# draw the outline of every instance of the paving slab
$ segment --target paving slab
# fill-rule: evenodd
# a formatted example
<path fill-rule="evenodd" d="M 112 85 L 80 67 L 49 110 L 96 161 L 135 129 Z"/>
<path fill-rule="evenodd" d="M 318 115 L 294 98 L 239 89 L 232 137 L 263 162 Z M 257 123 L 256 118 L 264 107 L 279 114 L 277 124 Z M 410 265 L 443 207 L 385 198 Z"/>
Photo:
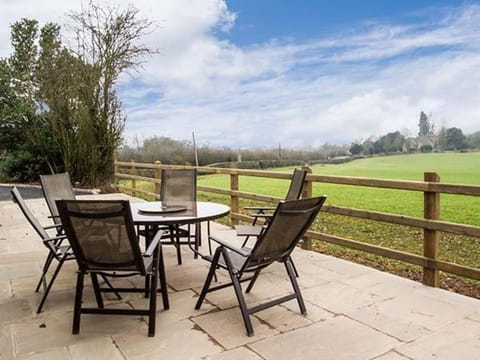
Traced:
<path fill-rule="evenodd" d="M 408 294 L 424 286 L 423 285 L 415 281 L 397 276 L 395 275 L 379 271 L 365 273 L 360 275 L 341 279 L 341 282 L 355 288 L 366 291 L 385 298 Z"/>
<path fill-rule="evenodd" d="M 28 318 L 30 318 L 34 315 L 29 301 L 25 299 L 10 298 L 6 301 L 0 302 L 0 324 L 4 325 L 9 323 Z"/>
<path fill-rule="evenodd" d="M 334 360 L 353 359 L 370 359 L 386 352 L 398 345 L 399 341 L 360 323 L 342 316 L 338 316 L 331 319 L 266 339 L 249 345 L 253 350 L 266 359 L 288 360 L 295 359 L 330 359 Z"/>
<path fill-rule="evenodd" d="M 160 311 L 164 308 L 160 297 L 158 297 L 157 304 L 158 313 L 157 318 L 158 323 L 174 322 L 187 319 L 198 316 L 213 310 L 217 308 L 207 303 L 203 305 L 201 309 L 197 310 L 194 307 L 197 300 L 198 296 L 193 290 L 185 290 L 184 291 L 174 292 L 169 294 L 170 309 L 167 311 Z M 148 300 L 144 298 L 129 302 L 135 308 L 148 308 Z"/>
<path fill-rule="evenodd" d="M 443 360 L 476 359 L 480 358 L 480 328 L 479 323 L 467 319 L 463 319 L 447 326 L 434 333 L 420 338 L 410 343 L 397 347 L 396 351 L 403 355 L 419 360 L 430 359 Z"/>
<path fill-rule="evenodd" d="M 40 352 L 23 355 L 18 357 L 19 359 L 30 360 L 46 360 L 44 359 L 53 360 L 59 360 L 72 359 L 71 355 L 66 347 L 61 347 L 57 348 Z"/>
<path fill-rule="evenodd" d="M 124 357 L 110 336 L 105 336 L 91 339 L 70 345 L 68 349 L 72 360 L 95 359 L 124 360 Z"/>
<path fill-rule="evenodd" d="M 374 358 L 373 360 L 411 360 L 411 359 L 400 354 L 395 351 L 390 351 L 386 353 Z"/>
<path fill-rule="evenodd" d="M 11 286 L 11 282 L 8 280 L 0 280 L 0 302 L 10 298 L 12 294 Z"/>
<path fill-rule="evenodd" d="M 346 313 L 347 316 L 373 328 L 374 329 L 381 331 L 403 342 L 407 342 L 431 333 L 431 330 L 417 323 L 412 319 L 408 317 L 399 317 L 388 312 L 385 312 L 378 308 L 377 304 L 368 306 Z"/>
<path fill-rule="evenodd" d="M 339 282 L 330 282 L 326 284 L 308 288 L 303 292 L 304 298 L 308 301 L 316 304 L 327 311 L 337 314 L 346 313 L 364 306 L 385 300 L 385 298 L 364 290 L 358 289 L 338 281 Z"/>
<path fill-rule="evenodd" d="M 13 338 L 10 325 L 0 323 L 0 359 L 4 360 L 9 359 L 13 359 L 14 357 L 13 342 Z"/>
<path fill-rule="evenodd" d="M 297 305 L 296 311 L 290 308 L 287 308 L 283 306 L 276 306 L 259 312 L 254 315 L 266 323 L 272 328 L 274 328 L 280 332 L 284 332 L 292 330 L 298 328 L 307 326 L 313 323 L 306 315 L 302 315 Z"/>
<path fill-rule="evenodd" d="M 213 355 L 209 355 L 202 359 L 206 360 L 261 360 L 262 358 L 257 355 L 253 352 L 245 347 L 241 347 L 226 351 L 221 353 Z"/>
<path fill-rule="evenodd" d="M 307 314 L 301 316 L 305 316 L 308 319 L 313 322 L 317 322 L 324 321 L 328 318 L 335 316 L 335 314 L 327 311 L 323 309 L 315 304 L 308 301 L 304 301 L 306 306 Z M 285 307 L 291 311 L 296 312 L 300 312 L 298 304 L 295 300 L 291 300 L 279 306 Z"/>
<path fill-rule="evenodd" d="M 196 360 L 206 356 L 206 355 L 219 353 L 224 350 L 204 332 L 189 320 L 182 320 L 175 322 L 159 322 L 157 325 L 157 336 L 153 339 L 146 336 L 141 332 L 131 332 L 127 334 L 114 335 L 113 337 L 116 344 L 124 356 L 128 359 L 145 359 L 160 358 L 172 360 L 187 360 L 189 359 Z"/>
<path fill-rule="evenodd" d="M 5 265 L 0 265 L 0 280 L 11 280 L 23 278 L 28 277 L 39 276 L 41 273 L 41 266 L 39 262 L 24 262 L 20 263 L 13 263 Z"/>
<path fill-rule="evenodd" d="M 266 324 L 259 321 L 258 317 L 251 316 L 252 323 L 254 328 L 255 334 L 251 337 L 246 336 L 246 332 L 241 315 L 240 310 L 237 308 L 226 310 L 213 312 L 194 318 L 193 321 L 221 345 L 226 349 L 230 349 L 268 337 L 278 334 L 278 330 L 272 328 Z"/>
<path fill-rule="evenodd" d="M 465 318 L 471 313 L 470 309 L 460 307 L 438 300 L 421 296 L 416 296 L 402 295 L 397 297 L 373 304 L 363 309 L 359 309 L 355 312 L 347 312 L 354 317 L 358 317 L 376 327 L 378 326 L 386 331 L 391 323 L 396 321 L 399 323 L 397 330 L 401 329 L 405 329 L 409 326 L 414 333 L 418 332 L 418 336 L 422 335 L 421 327 L 430 330 L 436 330 L 456 321 Z M 375 319 L 370 316 L 374 312 L 380 315 Z M 365 310 L 364 315 L 360 315 L 362 310 Z M 382 325 L 382 319 L 385 323 Z M 412 336 L 413 333 L 407 336 Z"/>

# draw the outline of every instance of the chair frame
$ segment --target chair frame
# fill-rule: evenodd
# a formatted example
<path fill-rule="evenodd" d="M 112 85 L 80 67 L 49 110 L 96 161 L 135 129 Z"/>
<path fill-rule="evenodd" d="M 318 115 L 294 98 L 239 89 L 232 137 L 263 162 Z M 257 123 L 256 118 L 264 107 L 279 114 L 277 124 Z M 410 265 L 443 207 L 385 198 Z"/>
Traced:
<path fill-rule="evenodd" d="M 233 286 L 248 336 L 254 336 L 254 331 L 250 315 L 257 312 L 293 299 L 296 299 L 302 314 L 306 314 L 306 307 L 297 282 L 294 268 L 291 259 L 291 253 L 311 225 L 326 200 L 326 196 L 299 200 L 281 201 L 277 207 L 268 226 L 259 238 L 252 249 L 243 247 L 238 248 L 214 236 L 209 238 L 219 244 L 211 261 L 211 265 L 204 284 L 194 309 L 199 309 L 208 293 Z M 261 271 L 274 262 L 279 262 L 283 263 L 291 283 L 293 290 L 291 294 L 248 308 L 242 292 L 241 282 L 250 281 L 246 290 L 246 294 L 251 291 Z M 277 221 L 277 216 L 290 214 L 294 215 L 303 214 L 308 214 L 308 218 L 304 225 L 290 241 L 286 250 L 280 254 L 269 257 L 256 258 L 256 254 L 260 251 L 263 242 L 269 232 L 270 227 Z M 218 268 L 227 270 L 231 282 L 210 287 L 212 281 Z M 302 210 L 292 210 L 284 209 L 289 203 L 296 202 L 308 202 L 314 203 L 310 208 Z M 233 257 L 240 257 L 244 259 L 243 264 L 239 267 L 234 264 Z M 243 277 L 246 273 L 254 273 L 251 277 Z"/>
<path fill-rule="evenodd" d="M 162 231 L 158 231 L 143 254 L 139 252 L 138 245 L 132 247 L 132 253 L 135 259 L 136 270 L 122 270 L 117 264 L 109 265 L 104 264 L 98 265 L 90 264 L 85 258 L 77 239 L 75 230 L 70 219 L 75 216 L 95 220 L 103 217 L 116 216 L 123 216 L 129 241 L 131 245 L 138 241 L 133 222 L 129 202 L 125 200 L 57 200 L 56 202 L 65 232 L 70 242 L 79 267 L 77 276 L 72 333 L 79 334 L 81 314 L 134 315 L 148 315 L 148 337 L 155 337 L 156 315 L 156 300 L 158 291 L 162 293 L 163 306 L 165 310 L 169 309 L 169 304 L 164 262 L 161 244 Z M 125 309 L 105 308 L 102 296 L 103 292 L 129 292 L 142 293 L 149 298 L 149 309 Z M 105 288 L 100 287 L 97 275 L 114 278 L 140 275 L 145 277 L 145 288 L 113 288 L 109 282 Z M 92 203 L 97 202 L 121 205 L 122 211 L 112 213 L 104 212 L 94 213 L 76 212 L 68 209 L 67 203 Z M 88 273 L 91 277 L 97 308 L 82 307 L 82 301 L 84 285 L 84 278 Z M 142 258 L 152 258 L 151 265 L 146 269 Z M 160 280 L 160 288 L 157 286 Z"/>
<path fill-rule="evenodd" d="M 23 214 L 40 237 L 43 243 L 49 251 L 46 259 L 42 268 L 42 274 L 36 287 L 35 292 L 38 292 L 43 282 L 44 293 L 37 308 L 37 313 L 41 312 L 51 289 L 65 261 L 74 260 L 75 258 L 70 246 L 64 245 L 63 242 L 67 239 L 65 235 L 50 236 L 46 230 L 58 228 L 58 224 L 43 227 L 38 220 L 33 214 L 17 188 L 14 186 L 11 190 L 12 197 L 14 202 L 17 203 Z M 58 263 L 51 278 L 47 282 L 47 273 L 54 259 L 58 262 Z"/>

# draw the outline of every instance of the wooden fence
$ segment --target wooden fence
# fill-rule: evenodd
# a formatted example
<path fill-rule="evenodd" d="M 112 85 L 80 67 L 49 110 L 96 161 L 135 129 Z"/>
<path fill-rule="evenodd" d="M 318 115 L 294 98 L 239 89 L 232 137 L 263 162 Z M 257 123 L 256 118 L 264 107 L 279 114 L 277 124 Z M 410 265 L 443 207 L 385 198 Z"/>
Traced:
<path fill-rule="evenodd" d="M 440 194 L 452 194 L 459 195 L 480 196 L 480 186 L 440 183 L 437 173 L 424 173 L 424 181 L 409 181 L 323 175 L 312 174 L 312 170 L 307 167 L 308 174 L 304 188 L 303 197 L 308 197 L 312 195 L 312 184 L 317 182 L 378 188 L 424 192 L 424 214 L 423 218 L 330 205 L 325 205 L 321 210 L 329 213 L 363 219 L 374 220 L 387 223 L 414 227 L 423 229 L 423 256 L 362 242 L 312 230 L 308 231 L 302 245 L 306 249 L 312 249 L 312 240 L 318 240 L 377 255 L 423 267 L 423 284 L 437 287 L 439 283 L 439 271 L 453 274 L 473 279 L 480 280 L 480 269 L 468 267 L 439 259 L 439 246 L 440 232 L 444 232 L 480 238 L 480 227 L 443 221 L 439 220 L 440 216 Z M 270 203 L 277 203 L 281 198 L 253 193 L 239 191 L 239 177 L 244 176 L 249 176 L 276 179 L 291 179 L 291 174 L 265 171 L 228 168 L 197 167 L 198 173 L 209 174 L 223 174 L 230 175 L 230 189 L 226 189 L 204 186 L 198 186 L 199 191 L 229 196 L 231 209 L 230 216 L 230 225 L 235 225 L 242 221 L 251 221 L 250 217 L 240 213 L 239 202 L 240 198 Z M 152 164 L 132 162 L 115 162 L 115 172 L 116 182 L 120 189 L 131 192 L 135 195 L 142 194 L 158 199 L 161 169 L 166 168 L 191 168 L 190 166 L 164 165 L 159 162 Z M 148 192 L 137 188 L 136 183 L 137 179 L 155 183 L 155 193 Z M 154 177 L 137 175 L 140 169 L 150 169 Z M 118 180 L 125 179 L 130 180 L 130 186 L 120 185 Z"/>

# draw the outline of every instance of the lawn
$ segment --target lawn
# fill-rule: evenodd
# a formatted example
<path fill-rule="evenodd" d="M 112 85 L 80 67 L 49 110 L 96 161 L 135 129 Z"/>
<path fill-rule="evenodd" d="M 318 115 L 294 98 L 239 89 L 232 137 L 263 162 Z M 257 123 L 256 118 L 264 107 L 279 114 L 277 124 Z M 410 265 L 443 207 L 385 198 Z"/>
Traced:
<path fill-rule="evenodd" d="M 333 165 L 318 165 L 312 166 L 313 173 L 318 174 L 392 179 L 415 180 L 422 181 L 424 172 L 437 172 L 442 182 L 480 185 L 480 152 L 474 153 L 447 153 L 417 154 L 379 157 L 356 160 L 348 163 Z M 328 194 L 328 204 L 369 210 L 386 212 L 419 217 L 423 217 L 423 192 L 417 192 L 363 187 L 322 183 L 315 183 L 313 187 L 314 195 Z M 480 225 L 480 197 L 441 195 L 441 216 L 442 220 L 476 225 Z M 240 191 L 278 196 L 283 198 L 288 188 L 288 181 L 282 180 L 240 176 Z M 224 188 L 229 188 L 230 180 L 228 175 L 210 175 L 200 177 L 198 181 L 199 185 L 203 185 Z M 274 171 L 291 172 L 293 168 L 281 168 Z"/>
<path fill-rule="evenodd" d="M 442 182 L 480 185 L 480 152 L 474 153 L 448 153 L 416 154 L 378 157 L 355 160 L 348 163 L 332 165 L 316 165 L 311 167 L 314 173 L 319 174 L 422 181 L 424 172 L 437 172 Z M 423 234 L 421 229 L 322 213 L 316 224 L 317 230 L 340 236 L 390 248 L 421 255 Z M 328 204 L 354 208 L 379 211 L 419 217 L 423 217 L 423 192 L 416 192 L 319 183 L 315 183 L 313 187 L 314 195 L 328 194 Z M 314 245 L 317 251 L 345 258 L 416 279 L 421 277 L 420 269 L 400 262 L 317 241 Z M 441 240 L 440 258 L 445 260 L 472 267 L 479 267 L 480 251 L 480 239 L 443 233 Z M 480 197 L 441 195 L 441 220 L 480 226 Z M 284 197 L 290 181 L 285 180 L 240 176 L 239 186 L 241 191 Z M 442 276 L 442 286 L 457 291 L 480 298 L 480 282 L 460 280 L 451 276 Z M 200 175 L 197 184 L 228 189 L 230 185 L 230 175 Z M 199 199 L 229 203 L 228 197 L 214 194 L 199 192 Z M 153 184 L 137 182 L 137 187 L 153 191 Z M 291 173 L 292 167 L 271 170 Z M 240 206 L 252 205 L 251 201 L 241 199 Z"/>

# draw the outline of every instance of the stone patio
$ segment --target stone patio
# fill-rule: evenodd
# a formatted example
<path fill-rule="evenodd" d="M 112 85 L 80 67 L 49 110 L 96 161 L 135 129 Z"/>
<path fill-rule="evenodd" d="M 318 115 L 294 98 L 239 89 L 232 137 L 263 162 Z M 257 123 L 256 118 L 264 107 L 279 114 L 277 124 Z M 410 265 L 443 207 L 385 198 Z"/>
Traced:
<path fill-rule="evenodd" d="M 308 315 L 301 315 L 294 300 L 253 315 L 255 336 L 247 338 L 232 288 L 209 294 L 200 312 L 193 308 L 209 265 L 201 260 L 194 260 L 187 249 L 183 249 L 184 264 L 178 267 L 172 247 L 164 246 L 171 310 L 164 311 L 159 300 L 156 337 L 148 338 L 145 318 L 126 316 L 82 316 L 80 335 L 71 335 L 71 329 L 76 267 L 74 262 L 66 263 L 49 296 L 42 314 L 34 313 L 41 294 L 33 293 L 47 252 L 14 203 L 3 200 L 0 204 L 0 359 L 189 359 L 241 360 L 256 359 L 368 359 L 385 360 L 418 359 L 480 359 L 480 301 L 438 289 L 362 266 L 313 252 L 296 249 L 293 256 L 300 275 L 299 281 L 307 305 Z M 282 266 L 274 266 L 265 271 L 246 300 L 250 304 L 290 292 L 290 286 Z M 145 299 L 132 293 L 120 301 L 110 300 L 111 305 L 122 307 L 143 306 Z M 47 209 L 43 200 L 28 200 L 36 215 L 48 224 Z M 231 241 L 238 241 L 230 228 L 212 223 L 212 232 Z M 92 289 L 85 288 L 85 302 L 94 302 Z M 226 276 L 219 276 L 219 281 L 226 281 Z M 139 280 L 128 280 L 134 286 Z M 127 196 L 113 194 L 108 197 Z"/>

